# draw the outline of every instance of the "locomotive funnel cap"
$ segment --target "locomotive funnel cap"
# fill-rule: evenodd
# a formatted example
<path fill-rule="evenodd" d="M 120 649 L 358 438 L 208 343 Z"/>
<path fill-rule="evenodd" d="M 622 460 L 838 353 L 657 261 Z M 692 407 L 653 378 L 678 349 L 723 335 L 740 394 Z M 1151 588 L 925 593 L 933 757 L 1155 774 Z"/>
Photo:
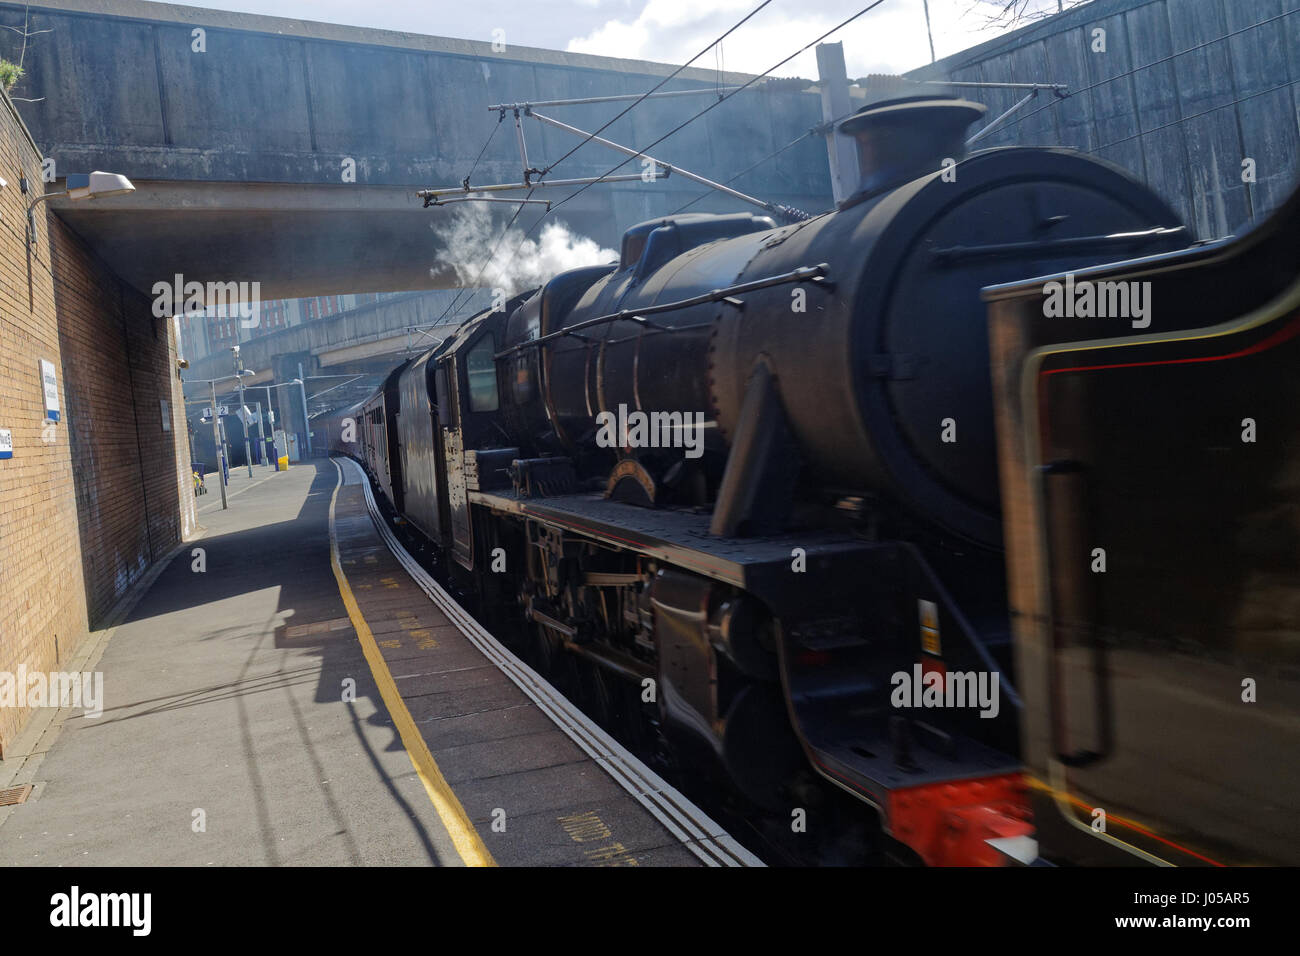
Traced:
<path fill-rule="evenodd" d="M 861 178 L 855 195 L 900 185 L 926 173 L 939 170 L 944 159 L 960 160 L 966 153 L 965 136 L 968 127 L 986 112 L 986 106 L 966 100 L 929 95 L 915 95 L 881 101 L 868 105 L 840 123 L 837 131 L 856 139 Z"/>

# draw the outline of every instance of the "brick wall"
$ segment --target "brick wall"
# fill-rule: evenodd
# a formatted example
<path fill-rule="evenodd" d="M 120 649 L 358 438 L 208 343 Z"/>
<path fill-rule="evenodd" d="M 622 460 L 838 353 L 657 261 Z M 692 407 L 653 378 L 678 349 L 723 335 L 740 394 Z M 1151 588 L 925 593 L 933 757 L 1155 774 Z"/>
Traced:
<path fill-rule="evenodd" d="M 176 376 L 173 321 L 152 316 L 150 300 L 121 282 L 56 215 L 49 218 L 54 269 L 54 289 L 68 408 L 67 433 L 71 448 L 89 620 L 93 626 L 158 557 L 165 556 L 182 537 L 175 436 L 186 437 L 181 403 L 172 392 Z M 161 401 L 167 401 L 170 431 L 163 431 Z M 188 446 L 184 446 L 184 471 L 188 473 Z"/>
<path fill-rule="evenodd" d="M 0 96 L 0 175 L 8 184 L 0 190 L 0 428 L 12 431 L 13 458 L 0 461 L 0 671 L 48 670 L 71 653 L 86 630 L 87 621 L 71 453 L 65 425 L 43 428 L 45 413 L 38 361 L 52 361 L 59 377 L 60 407 L 66 407 L 61 348 L 45 232 L 41 222 L 40 240 L 29 257 L 25 232 L 27 200 L 19 188 L 22 177 L 41 190 L 40 159 L 6 97 Z M 14 737 L 27 713 L 0 706 L 0 746 Z"/>
<path fill-rule="evenodd" d="M 156 560 L 168 554 L 196 525 L 183 401 L 176 366 L 176 328 L 170 318 L 154 318 L 148 298 L 123 284 L 57 216 L 38 206 L 36 243 L 29 250 L 24 227 L 27 200 L 42 190 L 39 154 L 8 99 L 0 93 L 0 175 L 8 184 L 0 190 L 0 428 L 13 431 L 13 458 L 0 461 L 0 672 L 59 670 L 86 635 Z M 38 360 L 53 362 L 58 378 L 61 421 L 46 426 Z M 0 757 L 30 715 L 24 710 L 0 705 Z M 18 184 L 25 177 L 32 191 L 24 197 Z"/>

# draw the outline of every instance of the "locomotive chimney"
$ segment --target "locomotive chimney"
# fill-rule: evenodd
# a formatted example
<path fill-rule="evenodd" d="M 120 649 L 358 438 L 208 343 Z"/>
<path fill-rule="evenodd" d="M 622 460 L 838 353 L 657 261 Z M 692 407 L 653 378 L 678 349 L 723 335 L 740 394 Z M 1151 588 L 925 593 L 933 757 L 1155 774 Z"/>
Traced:
<path fill-rule="evenodd" d="M 945 159 L 960 160 L 965 154 L 966 130 L 987 111 L 983 105 L 958 98 L 928 95 L 914 95 L 881 101 L 868 105 L 841 123 L 838 131 L 856 140 L 860 178 L 858 188 L 849 201 L 902 184 L 927 173 L 939 170 Z"/>

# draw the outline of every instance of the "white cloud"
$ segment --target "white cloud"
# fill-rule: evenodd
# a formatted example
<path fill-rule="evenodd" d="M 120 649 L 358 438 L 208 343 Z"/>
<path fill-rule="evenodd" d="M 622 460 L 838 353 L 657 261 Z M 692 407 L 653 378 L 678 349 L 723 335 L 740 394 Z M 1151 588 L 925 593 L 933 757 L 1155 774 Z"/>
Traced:
<path fill-rule="evenodd" d="M 611 18 L 595 29 L 569 41 L 568 51 L 682 64 L 756 6 L 755 0 L 649 0 L 642 9 Z M 722 46 L 725 69 L 759 74 L 866 5 L 866 0 L 824 0 L 813 9 L 790 0 L 776 0 L 733 34 Z M 921 0 L 888 0 L 826 40 L 843 42 L 850 76 L 877 72 L 901 73 L 930 62 L 924 7 Z M 1002 28 L 987 29 L 973 0 L 929 0 L 936 56 L 952 54 L 1004 32 Z M 816 77 L 815 52 L 811 49 L 774 71 L 774 75 Z M 712 69 L 717 63 L 711 51 L 698 59 L 693 66 Z"/>

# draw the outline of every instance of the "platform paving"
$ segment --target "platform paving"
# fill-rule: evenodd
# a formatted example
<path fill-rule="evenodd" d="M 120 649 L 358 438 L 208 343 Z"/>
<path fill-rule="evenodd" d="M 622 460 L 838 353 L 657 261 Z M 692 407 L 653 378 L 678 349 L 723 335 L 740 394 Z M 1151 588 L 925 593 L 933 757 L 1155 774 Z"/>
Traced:
<path fill-rule="evenodd" d="M 317 459 L 278 474 L 264 468 L 232 476 L 224 511 L 215 484 L 198 502 L 205 533 L 176 554 L 118 628 L 92 635 L 89 668 L 104 674 L 104 712 L 98 719 L 69 711 L 33 724 L 0 768 L 0 781 L 36 785 L 26 804 L 0 810 L 0 865 L 457 865 L 474 861 L 450 835 L 445 806 L 441 814 L 382 695 L 380 682 L 391 681 L 439 772 L 490 859 L 502 865 L 696 865 L 698 860 L 621 788 L 449 623 L 381 544 L 355 476 L 337 489 L 336 518 L 340 565 L 355 605 L 349 609 L 332 568 L 329 518 L 340 474 L 332 462 Z M 354 621 L 358 613 L 382 657 L 378 680 Z"/>

